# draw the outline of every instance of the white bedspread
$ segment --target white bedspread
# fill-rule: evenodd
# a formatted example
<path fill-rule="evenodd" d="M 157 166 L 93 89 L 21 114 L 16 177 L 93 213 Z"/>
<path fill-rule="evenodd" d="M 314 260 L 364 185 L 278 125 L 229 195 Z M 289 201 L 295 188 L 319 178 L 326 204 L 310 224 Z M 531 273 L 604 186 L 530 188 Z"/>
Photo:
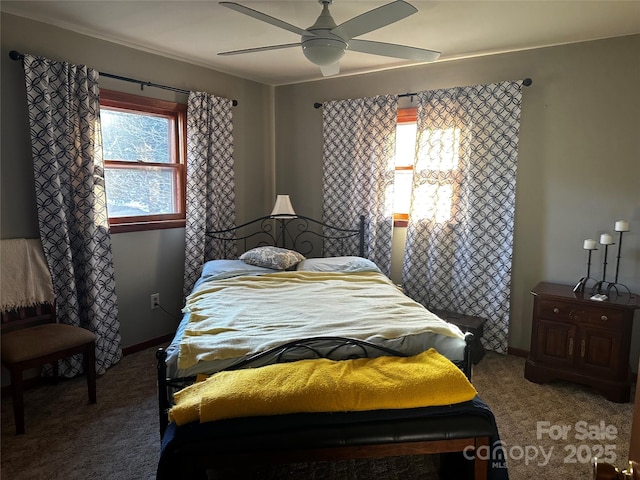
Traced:
<path fill-rule="evenodd" d="M 392 339 L 430 332 L 462 340 L 462 334 L 458 328 L 441 320 L 435 315 L 400 292 L 394 284 L 384 275 L 372 272 L 354 273 L 306 272 L 298 271 L 210 280 L 200 283 L 188 298 L 185 309 L 190 315 L 179 348 L 178 365 L 179 369 L 187 369 L 199 362 L 237 358 L 266 350 L 288 341 L 319 336 L 341 336 L 380 343 L 376 339 Z"/>

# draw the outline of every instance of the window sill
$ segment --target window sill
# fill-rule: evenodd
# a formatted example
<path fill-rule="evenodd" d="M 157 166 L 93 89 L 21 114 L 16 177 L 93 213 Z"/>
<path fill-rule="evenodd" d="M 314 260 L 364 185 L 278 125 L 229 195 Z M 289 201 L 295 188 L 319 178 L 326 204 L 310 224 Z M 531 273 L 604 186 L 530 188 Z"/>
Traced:
<path fill-rule="evenodd" d="M 406 228 L 408 225 L 408 220 L 394 220 L 393 227 L 396 228 Z"/>
<path fill-rule="evenodd" d="M 147 222 L 135 222 L 111 224 L 110 227 L 110 231 L 112 234 L 142 231 L 176 228 L 184 228 L 186 222 L 183 218 L 178 220 L 153 221 Z"/>

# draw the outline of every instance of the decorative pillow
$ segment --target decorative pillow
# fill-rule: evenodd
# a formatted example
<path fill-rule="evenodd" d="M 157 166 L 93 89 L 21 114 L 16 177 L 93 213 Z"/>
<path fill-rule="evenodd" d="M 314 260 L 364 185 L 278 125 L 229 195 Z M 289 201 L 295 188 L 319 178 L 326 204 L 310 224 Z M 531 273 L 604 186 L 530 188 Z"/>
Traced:
<path fill-rule="evenodd" d="M 366 271 L 381 272 L 376 264 L 370 260 L 356 256 L 341 256 L 337 257 L 316 258 L 306 259 L 297 265 L 297 270 L 302 271 L 331 272 L 368 272 Z"/>
<path fill-rule="evenodd" d="M 239 259 L 248 264 L 268 268 L 279 270 L 286 270 L 295 266 L 306 258 L 303 255 L 295 251 L 277 247 L 269 246 L 253 248 L 242 254 Z"/>

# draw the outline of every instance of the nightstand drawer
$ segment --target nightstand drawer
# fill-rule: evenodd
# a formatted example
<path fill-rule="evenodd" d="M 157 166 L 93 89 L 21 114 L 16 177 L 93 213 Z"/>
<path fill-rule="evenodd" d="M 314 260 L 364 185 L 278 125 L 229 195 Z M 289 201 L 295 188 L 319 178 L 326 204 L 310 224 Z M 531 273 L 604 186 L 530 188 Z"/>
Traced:
<path fill-rule="evenodd" d="M 571 312 L 576 309 L 576 304 L 565 303 L 553 300 L 547 300 L 541 299 L 539 302 L 539 316 L 547 318 L 557 320 L 571 321 Z"/>
<path fill-rule="evenodd" d="M 586 323 L 599 326 L 608 326 L 612 328 L 617 328 L 623 320 L 624 315 L 622 311 L 595 306 L 588 306 L 563 302 L 554 300 L 540 300 L 540 316 L 550 319 L 575 322 Z"/>

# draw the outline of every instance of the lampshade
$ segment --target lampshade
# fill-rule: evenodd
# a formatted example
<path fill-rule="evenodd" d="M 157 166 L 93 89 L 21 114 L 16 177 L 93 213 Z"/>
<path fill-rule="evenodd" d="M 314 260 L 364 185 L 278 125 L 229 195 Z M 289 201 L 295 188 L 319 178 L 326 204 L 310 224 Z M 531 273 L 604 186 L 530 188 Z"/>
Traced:
<path fill-rule="evenodd" d="M 277 218 L 283 218 L 280 216 L 295 216 L 296 214 L 293 208 L 290 200 L 289 195 L 277 195 L 277 197 L 272 211 L 270 216 Z"/>

